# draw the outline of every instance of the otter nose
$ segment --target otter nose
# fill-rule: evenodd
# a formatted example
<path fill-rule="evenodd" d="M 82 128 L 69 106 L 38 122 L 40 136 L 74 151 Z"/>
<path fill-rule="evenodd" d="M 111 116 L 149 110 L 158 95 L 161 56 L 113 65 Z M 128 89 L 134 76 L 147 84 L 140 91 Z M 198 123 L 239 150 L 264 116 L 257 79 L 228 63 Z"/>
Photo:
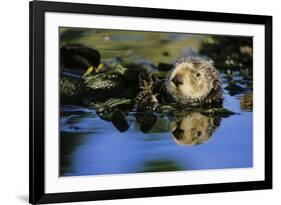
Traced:
<path fill-rule="evenodd" d="M 183 84 L 183 80 L 181 76 L 180 75 L 176 75 L 171 81 L 176 85 L 177 88 L 178 86 Z"/>

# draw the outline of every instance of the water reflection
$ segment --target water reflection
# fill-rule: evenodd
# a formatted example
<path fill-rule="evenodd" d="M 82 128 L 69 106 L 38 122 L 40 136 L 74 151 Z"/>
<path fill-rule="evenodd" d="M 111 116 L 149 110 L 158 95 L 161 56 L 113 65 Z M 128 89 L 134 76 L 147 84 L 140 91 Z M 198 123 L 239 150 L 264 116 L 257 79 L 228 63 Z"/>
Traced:
<path fill-rule="evenodd" d="M 129 125 L 123 112 L 119 110 L 114 110 L 112 114 L 111 120 L 113 124 L 117 129 L 118 131 L 123 132 L 127 131 L 129 129 Z"/>
<path fill-rule="evenodd" d="M 221 118 L 217 116 L 216 117 L 212 117 L 204 115 L 200 113 L 191 113 L 184 116 L 185 117 L 178 118 L 171 122 L 170 125 L 172 133 L 172 137 L 173 136 L 176 143 L 180 145 L 190 145 L 197 144 L 195 145 L 201 144 L 208 140 L 212 135 L 214 131 L 218 128 L 220 124 Z"/>
<path fill-rule="evenodd" d="M 181 145 L 197 145 L 202 144 L 210 139 L 215 130 L 219 127 L 221 120 L 221 115 L 210 115 L 202 114 L 199 112 L 191 112 L 183 114 L 178 115 L 173 117 L 158 115 L 152 112 L 138 112 L 134 114 L 135 122 L 139 125 L 139 129 L 142 133 L 149 134 L 153 129 L 157 129 L 158 123 L 157 125 L 158 118 L 166 121 L 166 129 L 164 130 L 169 130 L 176 144 Z M 111 121 L 113 126 L 120 132 L 124 132 L 129 130 L 129 124 L 125 114 L 120 110 L 114 110 L 111 115 L 111 117 L 107 118 L 106 121 Z"/>
<path fill-rule="evenodd" d="M 240 101 L 240 108 L 245 111 L 252 111 L 253 109 L 253 93 L 245 93 L 245 94 L 241 96 Z"/>
<path fill-rule="evenodd" d="M 144 133 L 149 133 L 155 125 L 157 121 L 157 116 L 154 114 L 150 112 L 146 113 L 136 113 L 135 118 L 136 118 L 136 122 L 140 125 L 140 131 L 142 131 Z"/>
<path fill-rule="evenodd" d="M 177 171 L 184 170 L 184 167 L 183 167 L 178 163 L 172 160 L 163 159 L 159 159 L 157 160 L 149 160 L 144 163 L 142 172 L 156 172 L 173 171 Z"/>
<path fill-rule="evenodd" d="M 60 176 L 67 176 L 92 175 L 165 171 L 190 170 L 222 168 L 252 167 L 252 131 L 246 127 L 252 126 L 252 115 L 250 112 L 240 115 L 233 115 L 229 117 L 222 117 L 215 115 L 208 115 L 198 112 L 186 113 L 182 113 L 172 116 L 167 114 L 153 113 L 145 113 L 114 111 L 105 120 L 98 115 L 95 110 L 74 106 L 61 106 L 62 111 L 60 126 Z"/>

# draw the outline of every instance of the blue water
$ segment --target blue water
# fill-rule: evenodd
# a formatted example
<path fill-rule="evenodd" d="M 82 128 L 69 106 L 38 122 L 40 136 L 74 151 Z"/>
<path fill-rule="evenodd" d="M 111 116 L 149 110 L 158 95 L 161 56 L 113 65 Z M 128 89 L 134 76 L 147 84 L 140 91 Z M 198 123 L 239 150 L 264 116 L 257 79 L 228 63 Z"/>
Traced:
<path fill-rule="evenodd" d="M 129 129 L 124 132 L 118 131 L 111 122 L 100 119 L 93 109 L 84 108 L 75 106 L 62 106 L 61 110 L 67 114 L 61 118 L 60 147 L 60 172 L 61 176 L 72 176 L 106 174 L 132 173 L 156 171 L 194 170 L 211 169 L 236 168 L 253 167 L 253 140 L 252 125 L 253 117 L 252 112 L 244 111 L 240 108 L 240 95 L 232 96 L 228 95 L 227 91 L 224 91 L 224 107 L 238 113 L 222 119 L 220 123 L 208 140 L 198 145 L 186 145 L 176 143 L 175 139 L 171 133 L 169 126 L 172 120 L 165 116 L 159 116 L 155 125 L 149 133 L 145 133 L 141 132 L 135 118 L 135 113 L 131 112 L 126 118 L 129 123 Z"/>

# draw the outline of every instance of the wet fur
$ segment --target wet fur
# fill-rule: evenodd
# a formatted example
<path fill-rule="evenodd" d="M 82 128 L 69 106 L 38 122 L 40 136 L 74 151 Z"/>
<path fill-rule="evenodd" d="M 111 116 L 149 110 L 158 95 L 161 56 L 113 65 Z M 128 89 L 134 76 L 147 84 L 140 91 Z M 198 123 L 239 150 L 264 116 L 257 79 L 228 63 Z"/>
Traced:
<path fill-rule="evenodd" d="M 181 105 L 190 104 L 209 104 L 216 103 L 221 104 L 222 102 L 221 84 L 219 78 L 219 74 L 218 72 L 211 63 L 207 61 L 200 58 L 190 57 L 184 57 L 179 59 L 176 63 L 174 67 L 168 75 L 165 82 L 165 86 L 169 94 L 174 98 L 177 103 Z M 178 86 L 178 87 L 173 84 L 172 80 L 176 75 L 180 75 L 183 80 L 183 84 Z M 197 76 L 199 72 L 199 78 Z"/>
<path fill-rule="evenodd" d="M 136 98 L 137 107 L 141 109 L 146 109 L 150 107 L 154 108 L 159 103 L 175 103 L 179 106 L 222 106 L 222 98 L 221 83 L 219 79 L 219 73 L 210 62 L 207 61 L 200 58 L 190 57 L 183 57 L 176 62 L 174 68 L 172 69 L 164 80 L 157 79 L 147 67 L 140 70 L 139 79 L 139 85 L 140 91 Z M 177 87 L 172 81 L 172 80 L 177 74 L 183 79 L 183 83 Z M 197 73 L 199 73 L 200 77 L 196 77 Z M 157 101 L 155 100 L 157 95 Z"/>

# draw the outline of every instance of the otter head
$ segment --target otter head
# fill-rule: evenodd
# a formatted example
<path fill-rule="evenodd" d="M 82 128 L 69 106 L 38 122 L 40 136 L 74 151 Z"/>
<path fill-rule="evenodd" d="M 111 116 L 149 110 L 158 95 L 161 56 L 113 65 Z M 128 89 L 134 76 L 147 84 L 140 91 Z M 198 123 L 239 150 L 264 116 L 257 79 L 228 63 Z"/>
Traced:
<path fill-rule="evenodd" d="M 218 79 L 218 77 L 215 68 L 208 62 L 200 59 L 194 58 L 183 58 L 175 64 L 174 68 L 168 76 L 166 82 L 167 90 L 169 93 L 176 101 L 184 103 L 199 102 L 203 101 L 213 88 L 213 82 Z"/>
<path fill-rule="evenodd" d="M 191 113 L 181 118 L 171 122 L 170 125 L 170 129 L 172 133 L 174 139 L 177 144 L 182 145 L 188 145 L 201 144 L 208 140 L 212 135 L 212 134 L 220 124 L 220 118 L 211 117 L 203 115 L 199 113 Z"/>

